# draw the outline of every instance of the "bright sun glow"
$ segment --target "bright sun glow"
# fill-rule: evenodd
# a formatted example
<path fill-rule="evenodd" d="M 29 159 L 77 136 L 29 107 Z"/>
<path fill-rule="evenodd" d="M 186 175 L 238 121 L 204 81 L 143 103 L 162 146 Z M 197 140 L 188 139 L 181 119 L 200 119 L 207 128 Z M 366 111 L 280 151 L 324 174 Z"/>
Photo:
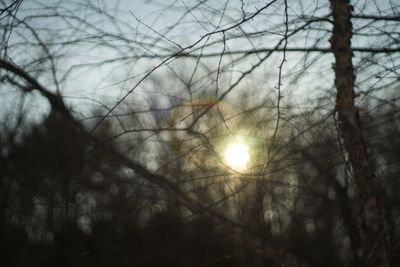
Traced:
<path fill-rule="evenodd" d="M 224 154 L 226 163 L 233 169 L 237 171 L 240 171 L 245 169 L 249 160 L 248 146 L 246 144 L 242 143 L 233 143 L 228 146 Z"/>

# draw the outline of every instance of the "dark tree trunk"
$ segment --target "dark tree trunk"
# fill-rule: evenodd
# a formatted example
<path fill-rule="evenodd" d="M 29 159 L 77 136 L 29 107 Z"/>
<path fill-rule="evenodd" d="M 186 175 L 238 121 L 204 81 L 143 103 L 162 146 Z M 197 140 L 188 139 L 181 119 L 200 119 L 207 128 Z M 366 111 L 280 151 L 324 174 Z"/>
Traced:
<path fill-rule="evenodd" d="M 362 134 L 358 110 L 354 103 L 354 86 L 355 76 L 352 61 L 352 51 L 351 46 L 352 30 L 351 17 L 352 7 L 348 0 L 330 0 L 334 25 L 331 40 L 331 45 L 335 60 L 335 64 L 333 68 L 335 73 L 335 84 L 337 92 L 336 107 L 341 132 L 345 147 L 348 153 L 353 172 L 353 178 L 357 187 L 357 205 L 353 210 L 354 219 L 356 223 L 361 242 L 358 244 L 352 244 L 357 246 L 357 257 L 356 261 L 362 266 L 374 267 L 381 266 L 390 266 L 387 237 L 385 231 L 383 212 L 379 199 L 376 193 L 375 176 L 369 164 L 367 152 L 367 147 Z"/>

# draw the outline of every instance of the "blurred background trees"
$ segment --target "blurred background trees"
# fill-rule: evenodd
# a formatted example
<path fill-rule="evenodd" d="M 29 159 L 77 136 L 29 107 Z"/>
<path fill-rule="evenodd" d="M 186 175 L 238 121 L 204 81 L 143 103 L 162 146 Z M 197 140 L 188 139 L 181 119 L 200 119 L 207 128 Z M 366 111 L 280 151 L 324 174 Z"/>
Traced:
<path fill-rule="evenodd" d="M 365 266 L 369 266 L 367 253 L 358 251 L 363 245 L 356 213 L 360 198 L 348 147 L 342 135 L 342 120 L 337 116 L 334 60 L 330 42 L 334 22 L 329 1 L 175 1 L 142 3 L 95 1 L 4 1 L 0 2 L 1 53 L 0 66 L 0 213 L 0 266 Z M 385 227 L 389 256 L 393 266 L 399 265 L 399 174 L 400 168 L 399 73 L 399 3 L 389 1 L 359 1 L 353 3 L 351 51 L 353 55 L 355 106 L 360 115 L 361 128 L 369 157 L 369 166 L 375 176 L 375 190 L 384 211 Z M 247 145 L 250 159 L 245 169 L 234 169 L 224 157 L 226 148 L 236 141 Z"/>

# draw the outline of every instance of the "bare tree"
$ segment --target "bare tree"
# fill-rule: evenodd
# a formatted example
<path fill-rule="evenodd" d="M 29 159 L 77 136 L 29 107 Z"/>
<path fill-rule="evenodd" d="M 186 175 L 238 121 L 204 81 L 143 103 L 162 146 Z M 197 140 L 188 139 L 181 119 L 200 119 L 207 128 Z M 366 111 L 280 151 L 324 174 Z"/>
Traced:
<path fill-rule="evenodd" d="M 361 266 L 390 266 L 387 236 L 385 230 L 385 226 L 382 207 L 376 189 L 376 179 L 368 161 L 367 148 L 361 129 L 360 117 L 358 108 L 354 105 L 355 94 L 354 90 L 355 76 L 352 61 L 352 56 L 351 43 L 352 33 L 351 12 L 352 8 L 349 1 L 331 1 L 333 21 L 334 25 L 331 41 L 332 46 L 332 50 L 335 56 L 335 84 L 337 92 L 336 105 L 340 125 L 345 147 L 349 154 L 349 160 L 351 164 L 355 182 L 357 185 L 357 200 L 358 204 L 357 208 L 353 208 L 358 227 L 359 234 L 361 238 L 357 252 Z"/>
<path fill-rule="evenodd" d="M 238 246 L 258 256 L 258 266 L 264 257 L 279 265 L 297 266 L 320 265 L 325 260 L 312 254 L 328 255 L 325 251 L 352 248 L 352 254 L 345 252 L 341 263 L 362 266 L 389 266 L 398 232 L 387 235 L 384 219 L 396 220 L 385 215 L 385 200 L 377 194 L 386 190 L 385 176 L 375 176 L 371 160 L 380 158 L 379 154 L 368 156 L 370 145 L 364 137 L 368 129 L 362 128 L 360 109 L 368 100 L 372 111 L 382 105 L 390 105 L 398 111 L 398 99 L 390 99 L 390 93 L 398 89 L 399 46 L 398 39 L 399 6 L 395 1 L 355 3 L 353 8 L 348 1 L 224 1 L 217 3 L 203 0 L 155 3 L 153 15 L 146 17 L 135 7 L 125 6 L 125 11 L 102 1 L 51 4 L 46 1 L 31 2 L 13 1 L 0 3 L 0 27 L 3 31 L 0 64 L 0 80 L 3 87 L 10 92 L 2 101 L 6 115 L 2 118 L 8 144 L 18 146 L 28 121 L 41 121 L 41 116 L 28 113 L 49 115 L 79 139 L 79 175 L 92 177 L 86 183 L 106 191 L 96 200 L 100 207 L 103 200 L 105 210 L 113 210 L 112 200 L 130 203 L 122 213 L 136 213 L 138 223 L 140 214 L 153 214 L 153 205 L 162 210 L 172 210 L 177 220 L 199 216 L 229 233 Z M 251 160 L 244 169 L 236 170 L 223 156 L 229 143 L 247 143 Z M 11 104 L 23 97 L 32 98 L 33 106 L 21 101 L 21 107 L 17 112 Z M 324 248 L 313 245 L 313 241 L 319 243 L 332 242 Z M 4 199 L 1 203 L 3 212 L 11 201 Z M 108 183 L 99 182 L 94 186 L 91 181 L 103 180 L 109 176 Z M 12 186 L 5 177 L 1 187 Z M 131 200 L 126 196 L 139 187 Z M 293 237 L 304 241 L 294 244 Z M 323 240 L 324 231 L 329 232 Z"/>

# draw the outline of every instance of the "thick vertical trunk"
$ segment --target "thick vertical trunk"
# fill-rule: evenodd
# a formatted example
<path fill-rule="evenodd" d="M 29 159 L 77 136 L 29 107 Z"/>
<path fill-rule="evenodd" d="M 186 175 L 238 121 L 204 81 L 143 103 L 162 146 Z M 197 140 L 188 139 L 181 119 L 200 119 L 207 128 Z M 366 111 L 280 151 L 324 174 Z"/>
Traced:
<path fill-rule="evenodd" d="M 368 162 L 367 148 L 363 138 L 361 130 L 358 110 L 354 103 L 354 84 L 355 78 L 352 60 L 351 40 L 352 36 L 352 31 L 351 16 L 352 8 L 348 0 L 330 0 L 333 18 L 333 34 L 331 38 L 331 46 L 335 59 L 335 63 L 333 68 L 335 73 L 335 85 L 337 90 L 336 107 L 344 144 L 349 156 L 349 160 L 352 166 L 354 180 L 357 186 L 357 206 L 353 212 L 361 242 L 357 246 L 357 255 L 361 266 L 375 267 L 380 266 L 390 266 L 388 250 L 388 244 L 384 229 L 384 220 L 382 214 L 382 207 L 376 194 L 374 174 Z"/>

